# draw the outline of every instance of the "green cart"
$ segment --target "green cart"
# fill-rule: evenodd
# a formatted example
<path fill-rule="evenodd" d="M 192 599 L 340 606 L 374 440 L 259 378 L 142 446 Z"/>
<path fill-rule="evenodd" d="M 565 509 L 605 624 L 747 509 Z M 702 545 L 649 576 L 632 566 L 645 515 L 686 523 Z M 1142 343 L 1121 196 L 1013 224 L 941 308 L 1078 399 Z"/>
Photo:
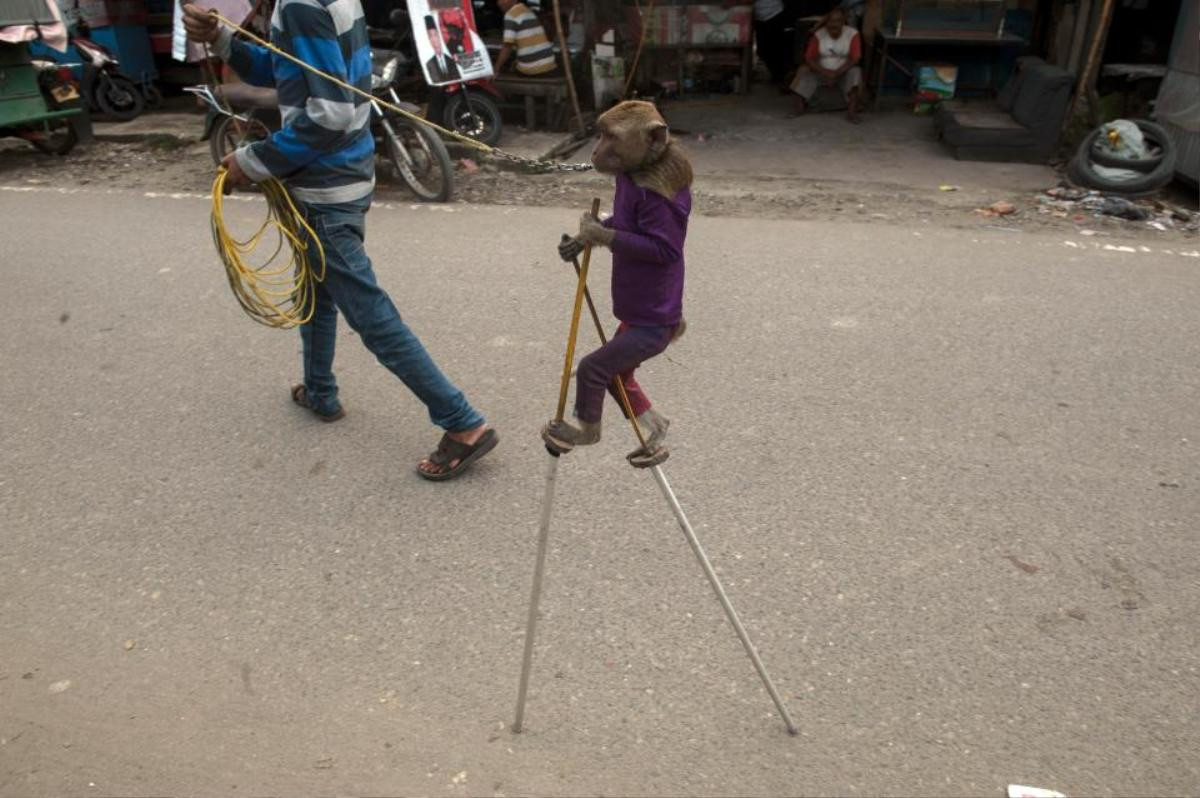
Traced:
<path fill-rule="evenodd" d="M 61 65 L 36 63 L 31 58 L 25 41 L 0 41 L 0 136 L 13 136 L 25 139 L 42 151 L 61 155 L 67 153 L 80 139 L 80 123 L 87 125 L 77 87 Z M 43 0 L 0 0 L 0 33 L 40 28 L 58 22 Z"/>

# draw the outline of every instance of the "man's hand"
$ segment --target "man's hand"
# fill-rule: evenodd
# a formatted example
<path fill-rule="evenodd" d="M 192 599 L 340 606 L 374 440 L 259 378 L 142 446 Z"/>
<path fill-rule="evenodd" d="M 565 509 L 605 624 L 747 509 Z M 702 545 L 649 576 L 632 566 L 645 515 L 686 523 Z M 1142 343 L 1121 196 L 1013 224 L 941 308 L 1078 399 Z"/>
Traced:
<path fill-rule="evenodd" d="M 615 232 L 605 227 L 594 217 L 590 213 L 585 213 L 581 216 L 579 232 L 577 238 L 584 245 L 599 245 L 610 247 L 615 237 Z"/>
<path fill-rule="evenodd" d="M 194 42 L 208 44 L 216 43 L 219 32 L 219 23 L 209 10 L 193 4 L 185 4 L 183 8 L 184 15 L 183 20 L 188 38 Z"/>
<path fill-rule="evenodd" d="M 245 188 L 250 187 L 253 183 L 241 168 L 237 161 L 235 152 L 227 155 L 222 161 L 221 166 L 228 172 L 224 185 L 224 193 L 231 194 L 234 189 Z"/>

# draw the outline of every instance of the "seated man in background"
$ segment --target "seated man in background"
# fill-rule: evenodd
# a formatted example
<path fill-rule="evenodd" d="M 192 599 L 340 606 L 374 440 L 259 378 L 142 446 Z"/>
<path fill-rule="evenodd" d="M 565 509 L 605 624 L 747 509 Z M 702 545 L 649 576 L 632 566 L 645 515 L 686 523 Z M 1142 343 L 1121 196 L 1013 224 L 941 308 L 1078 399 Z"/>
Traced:
<path fill-rule="evenodd" d="M 846 24 L 846 13 L 841 7 L 831 10 L 825 20 L 813 33 L 809 40 L 805 54 L 805 66 L 801 67 L 791 84 L 791 90 L 796 94 L 795 105 L 797 114 L 804 114 L 819 85 L 838 86 L 847 101 L 847 117 L 851 122 L 858 123 L 861 100 L 862 71 L 859 65 L 862 57 L 862 38 L 858 31 Z"/>
<path fill-rule="evenodd" d="M 558 69 L 557 61 L 551 44 L 541 23 L 529 7 L 517 0 L 498 0 L 498 5 L 504 13 L 504 31 L 503 46 L 496 60 L 495 71 L 498 76 L 508 65 L 515 51 L 516 56 L 512 65 L 518 74 L 526 76 L 549 76 Z"/>

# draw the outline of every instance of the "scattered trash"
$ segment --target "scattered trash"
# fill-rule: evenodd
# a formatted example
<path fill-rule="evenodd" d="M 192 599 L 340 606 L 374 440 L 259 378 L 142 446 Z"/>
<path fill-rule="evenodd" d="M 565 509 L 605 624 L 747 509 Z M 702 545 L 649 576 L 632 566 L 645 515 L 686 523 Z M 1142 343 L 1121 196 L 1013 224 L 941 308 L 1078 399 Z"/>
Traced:
<path fill-rule="evenodd" d="M 1151 216 L 1150 211 L 1146 208 L 1136 204 L 1127 199 L 1119 197 L 1104 197 L 1102 203 L 1098 205 L 1096 209 L 1098 213 L 1134 221 L 1145 221 Z"/>
<path fill-rule="evenodd" d="M 1048 190 L 1038 197 L 1040 213 L 1062 218 L 1063 214 L 1069 215 L 1077 222 L 1082 222 L 1089 218 L 1101 218 L 1106 217 L 1134 222 L 1144 222 L 1147 227 L 1164 232 L 1174 230 L 1193 232 L 1200 231 L 1200 214 L 1153 198 L 1134 199 L 1108 194 L 1100 191 L 1066 187 L 1057 187 Z M 1081 235 L 1097 235 L 1096 231 L 1082 230 Z"/>
<path fill-rule="evenodd" d="M 463 158 L 458 161 L 459 168 L 466 174 L 474 174 L 480 171 L 480 168 L 478 164 L 475 160 L 468 158 Z"/>
<path fill-rule="evenodd" d="M 985 217 L 1007 216 L 1015 213 L 1017 209 L 1013 204 L 1005 201 L 998 201 L 985 208 L 977 208 L 975 212 Z"/>
<path fill-rule="evenodd" d="M 47 690 L 52 694 L 56 694 L 64 692 L 72 686 L 72 682 L 69 680 L 63 680 L 52 683 Z"/>
<path fill-rule="evenodd" d="M 455 785 L 459 785 L 464 784 L 467 780 L 467 771 L 462 771 L 457 774 L 451 778 L 451 783 Z"/>
<path fill-rule="evenodd" d="M 124 650 L 129 651 L 133 650 L 136 646 L 136 642 L 132 639 L 127 639 L 124 644 Z"/>
<path fill-rule="evenodd" d="M 1064 794 L 1050 789 L 1018 785 L 1009 785 L 1007 794 L 1009 798 L 1067 798 Z"/>
<path fill-rule="evenodd" d="M 954 192 L 959 190 L 959 186 L 955 185 L 947 184 L 943 184 L 939 186 L 939 190 L 943 192 Z"/>

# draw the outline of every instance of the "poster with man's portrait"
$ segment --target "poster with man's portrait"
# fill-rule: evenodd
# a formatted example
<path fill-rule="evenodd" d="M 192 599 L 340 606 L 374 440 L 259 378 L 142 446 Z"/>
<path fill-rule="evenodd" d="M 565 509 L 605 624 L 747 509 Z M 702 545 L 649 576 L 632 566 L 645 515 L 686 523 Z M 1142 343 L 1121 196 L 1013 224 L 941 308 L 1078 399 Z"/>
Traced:
<path fill-rule="evenodd" d="M 493 67 L 485 45 L 477 33 L 471 0 L 406 0 L 419 58 L 427 83 L 433 87 L 460 82 L 488 78 L 493 75 Z"/>

